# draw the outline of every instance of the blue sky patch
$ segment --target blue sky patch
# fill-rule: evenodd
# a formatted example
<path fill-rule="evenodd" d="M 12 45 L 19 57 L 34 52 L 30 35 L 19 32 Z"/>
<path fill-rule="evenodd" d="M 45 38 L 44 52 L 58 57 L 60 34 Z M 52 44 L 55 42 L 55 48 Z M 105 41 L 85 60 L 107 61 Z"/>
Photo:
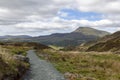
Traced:
<path fill-rule="evenodd" d="M 103 14 L 92 12 L 82 12 L 77 10 L 69 9 L 62 9 L 60 12 L 60 14 L 58 14 L 59 17 L 67 20 L 73 20 L 73 19 L 77 20 L 75 19 L 79 20 L 83 19 L 91 21 L 97 21 L 103 19 L 102 16 Z"/>

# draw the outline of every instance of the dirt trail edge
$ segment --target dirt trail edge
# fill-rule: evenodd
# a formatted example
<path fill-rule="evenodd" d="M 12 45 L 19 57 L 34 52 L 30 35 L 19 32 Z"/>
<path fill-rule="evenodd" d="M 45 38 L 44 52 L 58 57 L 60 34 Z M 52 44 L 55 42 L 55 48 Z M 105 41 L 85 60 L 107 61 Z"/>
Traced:
<path fill-rule="evenodd" d="M 22 79 L 23 80 L 65 80 L 64 76 L 57 71 L 52 65 L 53 64 L 46 62 L 48 61 L 42 60 L 35 54 L 34 50 L 29 50 L 27 53 L 29 54 L 27 56 L 29 57 L 31 66 L 30 70 L 28 71 Z"/>

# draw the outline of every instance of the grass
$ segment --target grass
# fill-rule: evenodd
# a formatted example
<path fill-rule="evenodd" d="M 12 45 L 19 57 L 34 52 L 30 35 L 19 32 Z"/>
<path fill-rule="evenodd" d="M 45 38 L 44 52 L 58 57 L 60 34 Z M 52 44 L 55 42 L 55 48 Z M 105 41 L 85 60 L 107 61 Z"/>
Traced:
<path fill-rule="evenodd" d="M 26 70 L 29 68 L 29 63 L 18 60 L 15 59 L 14 56 L 16 53 L 11 52 L 14 50 L 10 50 L 14 47 L 8 47 L 10 48 L 6 47 L 8 48 L 3 47 L 5 48 L 0 47 L 0 80 L 5 80 L 2 78 L 8 78 L 9 80 L 13 80 L 13 78 L 16 79 L 17 78 L 18 79 L 24 72 Z M 17 48 L 13 48 L 16 50 L 17 52 Z"/>
<path fill-rule="evenodd" d="M 9 46 L 4 46 L 2 47 L 8 50 L 8 51 L 14 55 L 14 54 L 26 56 L 27 55 L 26 51 L 30 50 L 29 49 L 28 47 L 20 46 L 15 46 L 7 45 Z"/>
<path fill-rule="evenodd" d="M 67 76 L 66 77 L 70 79 L 68 80 L 120 80 L 120 56 L 116 54 L 108 53 L 108 51 L 106 55 L 106 53 L 90 52 L 64 52 L 60 51 L 46 50 L 42 50 L 44 51 L 39 51 L 38 55 L 42 58 L 47 60 L 53 63 L 54 65 L 57 69 L 58 70 L 62 73 L 66 75 L 67 73 Z"/>
<path fill-rule="evenodd" d="M 22 47 L 12 47 L 8 49 L 14 54 L 16 54 L 26 56 L 27 54 L 27 52 L 25 52 L 29 49 Z"/>
<path fill-rule="evenodd" d="M 49 49 L 49 47 L 41 44 L 29 42 L 28 43 L 24 42 L 7 42 L 3 43 L 4 42 L 0 43 L 1 47 L 0 45 L 0 80 L 18 80 L 26 71 L 27 70 L 28 70 L 30 66 L 29 62 L 23 60 L 24 56 L 25 56 L 28 54 L 25 52 L 31 49 Z"/>
<path fill-rule="evenodd" d="M 65 47 L 54 46 L 55 45 L 50 45 L 48 46 L 55 50 L 60 50 L 64 48 Z"/>

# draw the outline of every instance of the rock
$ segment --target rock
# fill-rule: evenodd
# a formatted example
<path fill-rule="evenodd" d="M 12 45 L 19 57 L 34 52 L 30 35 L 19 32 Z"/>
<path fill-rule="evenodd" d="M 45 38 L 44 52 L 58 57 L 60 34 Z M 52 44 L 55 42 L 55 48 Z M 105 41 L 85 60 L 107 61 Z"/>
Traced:
<path fill-rule="evenodd" d="M 113 52 L 116 54 L 120 54 L 120 51 L 115 51 L 117 52 Z"/>
<path fill-rule="evenodd" d="M 87 77 L 86 80 L 96 80 L 96 79 L 91 77 Z"/>
<path fill-rule="evenodd" d="M 81 75 L 77 74 L 75 74 L 67 72 L 67 73 L 64 74 L 65 78 L 67 78 L 67 80 L 74 80 L 79 78 L 82 77 Z"/>
<path fill-rule="evenodd" d="M 29 62 L 29 58 L 21 55 L 14 55 L 14 59 L 19 60 L 25 62 L 29 63 L 27 62 Z"/>

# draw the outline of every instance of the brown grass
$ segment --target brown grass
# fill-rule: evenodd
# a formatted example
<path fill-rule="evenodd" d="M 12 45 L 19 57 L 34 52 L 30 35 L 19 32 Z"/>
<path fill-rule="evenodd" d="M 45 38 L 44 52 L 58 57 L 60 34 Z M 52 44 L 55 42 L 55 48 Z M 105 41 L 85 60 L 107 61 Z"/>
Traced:
<path fill-rule="evenodd" d="M 7 49 L 0 47 L 0 80 L 5 80 L 2 78 L 6 78 L 4 79 L 8 78 L 9 80 L 13 80 L 13 78 L 16 79 L 17 77 L 17 80 L 20 76 L 20 74 L 21 76 L 26 69 L 27 70 L 29 67 L 29 63 L 24 62 L 17 60 L 12 56 L 14 56 L 12 52 L 11 52 Z M 21 67 L 21 70 L 20 69 Z M 24 71 L 23 71 L 22 70 L 24 70 Z"/>
<path fill-rule="evenodd" d="M 69 73 L 69 77 L 68 75 L 69 80 L 120 80 L 120 58 L 117 54 L 113 54 L 109 52 L 105 53 L 104 51 L 104 53 L 92 52 L 61 52 L 49 50 L 43 50 L 45 51 L 40 51 L 38 55 L 42 58 L 52 62 L 57 69 L 61 72 L 65 74 L 68 73 Z"/>

